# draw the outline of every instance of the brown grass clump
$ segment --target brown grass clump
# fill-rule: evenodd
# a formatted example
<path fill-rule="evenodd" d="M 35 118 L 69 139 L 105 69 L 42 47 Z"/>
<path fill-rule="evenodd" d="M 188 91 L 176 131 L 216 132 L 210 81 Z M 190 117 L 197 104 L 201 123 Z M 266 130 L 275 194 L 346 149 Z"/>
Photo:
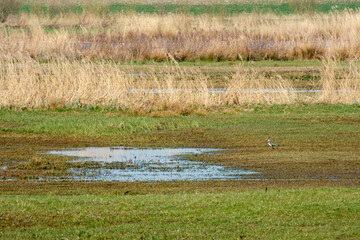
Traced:
<path fill-rule="evenodd" d="M 338 74 L 335 70 L 337 66 L 336 61 L 330 61 L 323 65 L 321 76 L 320 87 L 325 91 L 319 95 L 318 99 L 320 102 L 331 103 L 360 104 L 360 69 L 357 65 L 356 67 L 351 61 L 347 72 L 343 71 Z"/>
<path fill-rule="evenodd" d="M 216 98 L 208 93 L 207 80 L 201 76 L 192 81 L 188 81 L 180 72 L 167 73 L 165 79 L 161 76 L 154 74 L 136 76 L 131 71 L 123 72 L 114 64 L 83 62 L 71 62 L 65 61 L 42 64 L 34 61 L 20 62 L 8 62 L 2 63 L 2 78 L 0 83 L 1 95 L 0 105 L 4 107 L 18 106 L 28 108 L 49 108 L 95 106 L 101 105 L 110 106 L 116 106 L 123 109 L 139 109 L 143 110 L 176 108 L 176 109 L 199 105 L 212 106 L 217 104 Z"/>
<path fill-rule="evenodd" d="M 80 59 L 110 59 L 122 61 L 133 60 L 150 60 L 161 61 L 168 60 L 169 53 L 177 61 L 184 61 L 207 60 L 213 61 L 234 60 L 251 60 L 326 59 L 333 58 L 341 60 L 348 59 L 358 59 L 360 55 L 360 41 L 358 31 L 360 27 L 360 11 L 347 11 L 340 13 L 279 16 L 272 14 L 247 13 L 231 16 L 223 16 L 172 14 L 156 15 L 132 13 L 126 14 L 98 15 L 90 13 L 57 15 L 56 17 L 29 15 L 8 16 L 5 22 L 0 24 L 0 59 L 10 55 L 12 59 L 22 60 L 30 57 L 36 60 L 48 60 L 66 57 L 71 60 Z"/>
<path fill-rule="evenodd" d="M 100 62 L 96 63 L 85 61 L 81 62 L 64 60 L 42 64 L 35 61 L 17 62 L 2 62 L 2 78 L 0 83 L 1 95 L 0 106 L 4 107 L 45 108 L 73 107 L 96 106 L 102 105 L 107 106 L 113 106 L 123 109 L 129 109 L 133 111 L 145 111 L 150 112 L 154 110 L 185 112 L 192 108 L 200 106 L 205 108 L 230 104 L 259 103 L 289 103 L 293 101 L 295 96 L 287 91 L 292 89 L 288 82 L 280 78 L 274 79 L 266 79 L 258 74 L 241 73 L 241 68 L 232 78 L 227 92 L 213 92 L 209 91 L 212 87 L 207 77 L 199 72 L 188 74 L 178 67 L 168 67 L 163 74 L 154 73 L 135 75 L 131 70 L 125 71 L 119 70 L 116 64 Z M 276 94 L 271 90 L 282 91 Z"/>
<path fill-rule="evenodd" d="M 273 104 L 275 103 L 280 104 L 293 103 L 297 101 L 297 96 L 292 85 L 289 81 L 278 76 L 274 78 L 265 78 L 265 76 L 259 74 L 254 71 L 243 73 L 240 69 L 233 77 L 230 82 L 228 87 L 228 91 L 226 94 L 227 103 L 231 104 L 240 105 L 248 103 L 258 103 Z"/>
<path fill-rule="evenodd" d="M 150 113 L 156 111 L 187 113 L 198 107 L 209 108 L 230 105 L 241 105 L 249 103 L 282 104 L 305 102 L 345 103 L 350 104 L 359 102 L 360 83 L 359 79 L 360 73 L 359 67 L 352 65 L 348 69 L 343 71 L 340 75 L 335 73 L 336 66 L 334 62 L 326 63 L 321 74 L 320 87 L 324 92 L 314 93 L 310 96 L 296 92 L 290 80 L 284 79 L 279 76 L 269 78 L 255 71 L 243 71 L 240 66 L 236 73 L 231 75 L 225 92 L 219 92 L 209 91 L 212 87 L 207 76 L 199 72 L 189 73 L 177 66 L 165 68 L 164 72 L 160 74 L 156 72 L 138 75 L 133 73 L 132 69 L 122 70 L 114 63 L 82 61 L 83 62 L 63 60 L 41 64 L 35 61 L 13 62 L 9 61 L 1 62 L 0 75 L 0 107 L 18 107 L 31 109 L 38 108 L 73 108 L 95 106 L 104 106 L 144 113 Z"/>

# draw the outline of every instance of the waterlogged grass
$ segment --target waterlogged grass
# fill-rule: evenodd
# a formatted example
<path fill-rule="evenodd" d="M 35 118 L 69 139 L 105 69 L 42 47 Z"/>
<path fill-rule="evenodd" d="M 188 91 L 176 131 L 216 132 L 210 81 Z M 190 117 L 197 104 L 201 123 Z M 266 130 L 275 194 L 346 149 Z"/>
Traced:
<path fill-rule="evenodd" d="M 133 196 L 99 195 L 59 196 L 0 195 L 0 203 L 1 219 L 0 224 L 0 239 L 77 239 L 112 239 L 116 238 L 128 239 L 149 238 L 164 239 L 262 239 L 358 239 L 360 232 L 360 207 L 359 203 L 360 193 L 359 189 L 324 188 L 300 190 L 277 190 L 246 192 L 239 193 L 235 192 L 204 194 L 137 195 Z"/>
<path fill-rule="evenodd" d="M 358 187 L 360 169 L 359 148 L 360 130 L 358 126 L 360 119 L 359 105 L 335 105 L 313 104 L 311 105 L 256 105 L 211 109 L 196 109 L 192 112 L 179 113 L 168 110 L 150 113 L 146 116 L 137 115 L 133 113 L 99 108 L 92 109 L 70 109 L 22 111 L 0 110 L 1 152 L 1 166 L 7 166 L 7 170 L 2 171 L 2 179 L 15 178 L 19 180 L 36 179 L 40 176 L 63 175 L 69 166 L 66 158 L 42 155 L 37 153 L 62 148 L 93 146 L 173 147 L 193 147 L 224 148 L 223 155 L 193 156 L 193 160 L 209 162 L 262 173 L 248 178 L 275 179 L 287 179 L 336 180 L 335 184 L 346 185 L 351 181 L 350 185 Z M 266 140 L 269 136 L 280 146 L 274 150 L 268 147 Z"/>

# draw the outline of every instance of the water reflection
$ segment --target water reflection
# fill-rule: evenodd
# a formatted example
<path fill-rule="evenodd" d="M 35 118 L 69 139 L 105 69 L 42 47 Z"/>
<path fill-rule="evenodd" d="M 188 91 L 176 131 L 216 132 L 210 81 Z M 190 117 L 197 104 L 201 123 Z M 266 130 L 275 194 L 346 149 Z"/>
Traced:
<path fill-rule="evenodd" d="M 96 163 L 98 167 L 76 168 L 71 168 L 72 175 L 68 179 L 82 181 L 123 181 L 127 182 L 142 181 L 183 181 L 214 180 L 240 179 L 245 175 L 254 174 L 257 172 L 234 169 L 224 166 L 208 164 L 203 162 L 186 160 L 189 154 L 217 154 L 220 149 L 182 148 L 138 148 L 116 147 L 103 147 L 99 148 L 91 147 L 92 148 L 75 149 L 60 151 L 52 151 L 48 154 L 77 157 L 76 162 L 89 163 Z"/>

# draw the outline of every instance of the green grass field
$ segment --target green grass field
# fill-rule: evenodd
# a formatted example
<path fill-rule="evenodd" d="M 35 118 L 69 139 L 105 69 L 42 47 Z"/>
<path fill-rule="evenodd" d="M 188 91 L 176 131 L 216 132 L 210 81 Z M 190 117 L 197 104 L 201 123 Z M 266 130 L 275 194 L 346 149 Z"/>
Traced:
<path fill-rule="evenodd" d="M 247 192 L 234 192 L 207 194 L 140 195 L 136 196 L 94 195 L 67 196 L 21 195 L 0 195 L 1 226 L 0 239 L 155 239 L 358 239 L 360 226 L 359 206 L 360 189 L 324 188 L 302 190 L 278 190 Z"/>
<path fill-rule="evenodd" d="M 44 14 L 48 14 L 53 17 L 61 12 L 83 13 L 85 11 L 89 11 L 101 13 L 133 12 L 155 14 L 181 13 L 198 15 L 201 14 L 226 15 L 230 15 L 242 13 L 260 12 L 265 13 L 288 14 L 307 12 L 328 13 L 334 10 L 342 11 L 346 9 L 356 9 L 360 7 L 360 3 L 352 1 L 336 3 L 337 2 L 308 3 L 310 4 L 297 3 L 293 4 L 281 1 L 277 2 L 271 2 L 263 1 L 265 2 L 245 3 L 212 4 L 179 4 L 167 3 L 163 4 L 159 3 L 151 4 L 144 4 L 138 3 L 134 4 L 124 3 L 113 3 L 97 5 L 75 4 L 71 6 L 45 5 L 23 4 L 19 6 L 18 12 Z"/>
<path fill-rule="evenodd" d="M 230 15 L 242 13 L 249 13 L 254 12 L 283 14 L 306 13 L 328 13 L 335 10 L 340 12 L 346 9 L 353 10 L 360 8 L 360 3 L 353 1 L 309 1 L 305 3 L 299 0 L 291 1 L 255 1 L 251 2 L 241 1 L 230 1 L 226 4 L 219 2 L 213 2 L 205 3 L 196 1 L 190 4 L 189 2 L 169 1 L 164 2 L 156 1 L 146 3 L 126 1 L 118 1 L 98 2 L 92 3 L 80 1 L 76 3 L 70 2 L 65 2 L 65 4 L 43 1 L 13 1 L 3 0 L 3 4 L 0 8 L 0 18 L 5 18 L 9 14 L 25 13 L 50 15 L 50 17 L 54 17 L 60 14 L 69 13 L 80 13 L 89 12 L 101 14 L 122 12 L 125 13 L 135 12 L 140 13 L 159 14 L 178 13 L 199 15 L 200 14 L 225 15 Z"/>

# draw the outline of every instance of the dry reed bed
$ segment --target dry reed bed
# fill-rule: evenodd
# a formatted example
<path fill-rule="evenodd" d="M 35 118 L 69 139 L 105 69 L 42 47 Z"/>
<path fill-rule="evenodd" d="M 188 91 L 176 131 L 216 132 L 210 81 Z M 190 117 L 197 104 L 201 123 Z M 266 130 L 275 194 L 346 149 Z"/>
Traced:
<path fill-rule="evenodd" d="M 248 59 L 255 60 L 272 59 L 276 60 L 299 59 L 358 59 L 360 55 L 360 11 L 326 14 L 277 16 L 272 14 L 242 14 L 230 17 L 202 15 L 197 16 L 178 14 L 157 15 L 137 14 L 117 14 L 106 16 L 102 16 L 85 13 L 81 15 L 69 14 L 53 18 L 24 15 L 20 16 L 10 16 L 6 22 L 0 24 L 0 59 L 11 58 L 21 60 L 28 57 L 38 60 L 46 60 L 66 57 L 71 60 L 76 59 L 87 59 L 140 60 L 153 59 L 159 61 L 168 60 L 170 54 L 177 60 L 191 61 L 196 60 L 225 60 Z"/>
<path fill-rule="evenodd" d="M 49 108 L 103 106 L 136 111 L 170 110 L 177 111 L 186 111 L 195 107 L 206 108 L 229 105 L 240 105 L 249 103 L 280 104 L 286 104 L 302 102 L 311 103 L 342 103 L 351 104 L 360 102 L 360 68 L 352 65 L 343 73 L 335 73 L 336 64 L 332 62 L 325 64 L 321 73 L 322 78 L 318 87 L 325 90 L 319 93 L 305 94 L 296 93 L 290 81 L 281 77 L 267 78 L 255 70 L 251 71 L 243 71 L 240 65 L 238 72 L 230 77 L 226 92 L 216 93 L 209 91 L 210 85 L 206 75 L 198 73 L 194 79 L 189 79 L 184 69 L 176 67 L 169 67 L 164 74 L 133 75 L 131 69 L 127 71 L 120 70 L 116 64 L 111 63 L 77 62 L 63 61 L 41 64 L 35 61 L 13 62 L 6 61 L 1 63 L 0 82 L 0 106 L 5 108 L 12 107 L 18 107 L 31 109 L 38 108 Z M 156 93 L 152 89 L 158 89 Z"/>

